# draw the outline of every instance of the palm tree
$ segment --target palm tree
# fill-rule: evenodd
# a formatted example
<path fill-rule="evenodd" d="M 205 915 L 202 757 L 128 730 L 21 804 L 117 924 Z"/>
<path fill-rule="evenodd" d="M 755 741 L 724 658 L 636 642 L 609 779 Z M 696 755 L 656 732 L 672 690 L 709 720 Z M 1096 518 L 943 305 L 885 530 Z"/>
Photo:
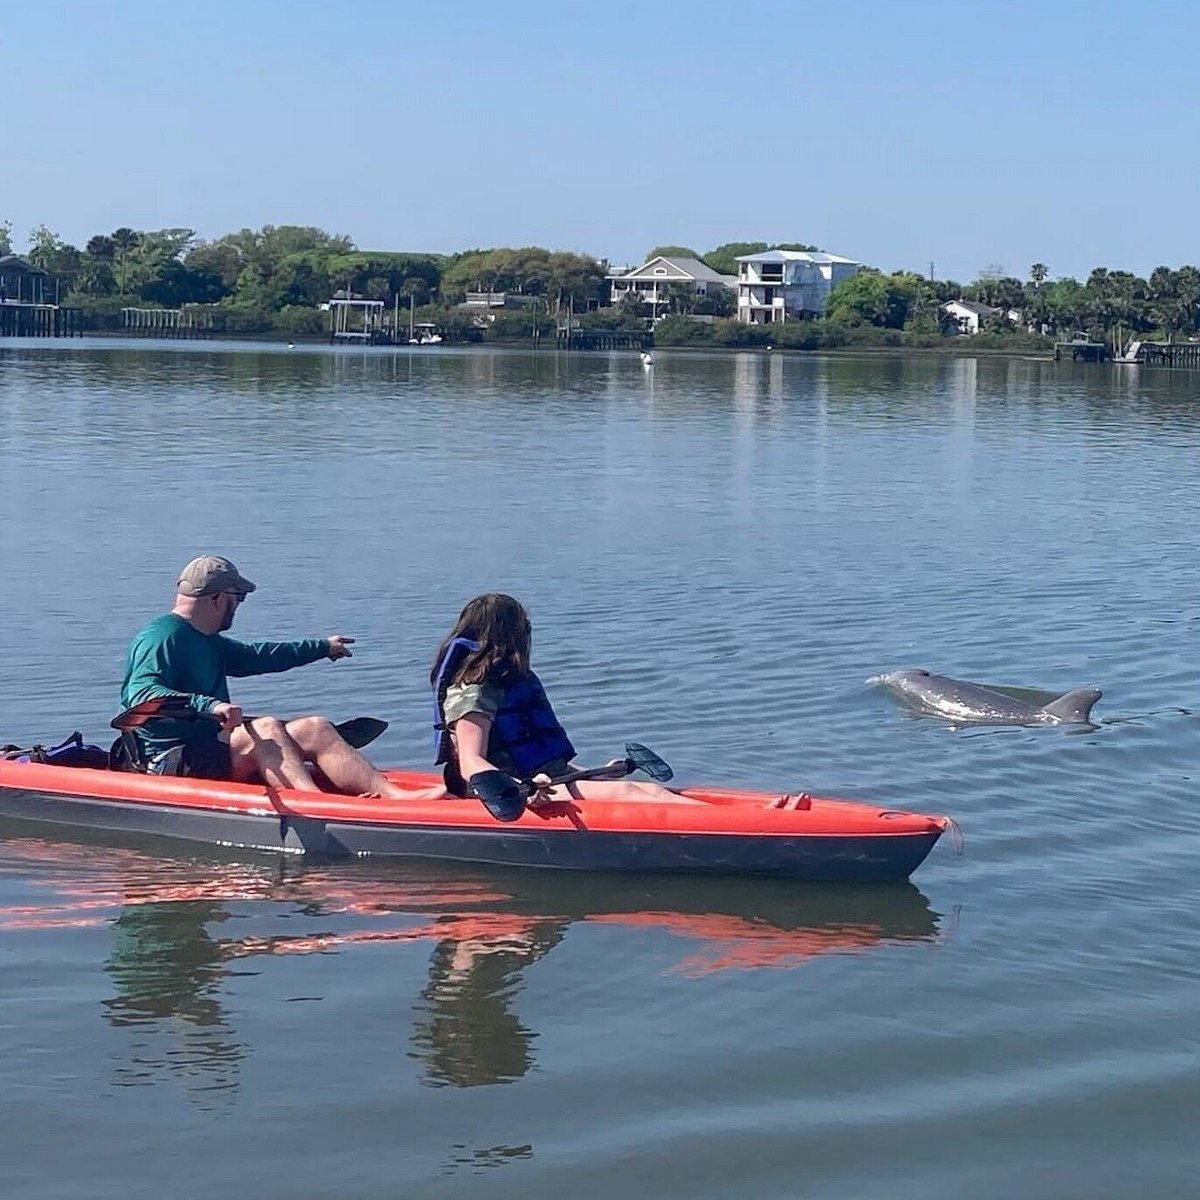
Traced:
<path fill-rule="evenodd" d="M 123 294 L 128 292 L 130 284 L 130 254 L 137 247 L 141 240 L 140 233 L 127 227 L 120 227 L 109 236 L 114 248 L 115 274 L 119 291 Z"/>
<path fill-rule="evenodd" d="M 1049 273 L 1048 267 L 1043 263 L 1037 262 L 1032 265 L 1030 269 L 1030 278 L 1036 288 L 1040 288 L 1041 284 L 1045 281 Z"/>

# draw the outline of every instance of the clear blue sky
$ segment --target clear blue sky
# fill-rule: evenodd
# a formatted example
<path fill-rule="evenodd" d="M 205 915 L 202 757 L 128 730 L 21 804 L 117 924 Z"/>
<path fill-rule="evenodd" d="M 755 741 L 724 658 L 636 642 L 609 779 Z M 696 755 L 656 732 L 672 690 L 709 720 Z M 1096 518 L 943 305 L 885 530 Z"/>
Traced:
<path fill-rule="evenodd" d="M 186 4 L 16 0 L 0 8 L 4 106 L 0 136 L 0 219 L 11 219 L 17 249 L 40 222 L 77 244 L 116 227 L 190 226 L 208 238 L 249 225 L 303 223 L 350 235 L 360 248 L 450 251 L 479 246 L 539 244 L 633 262 L 661 242 L 709 249 L 728 240 L 805 241 L 886 269 L 909 268 L 967 281 L 992 263 L 1022 277 L 1039 260 L 1055 275 L 1084 275 L 1096 264 L 1138 271 L 1199 262 L 1200 4 L 1143 0 L 1139 3 L 915 0 L 620 0 L 583 5 L 537 0 L 288 0 L 215 0 Z"/>

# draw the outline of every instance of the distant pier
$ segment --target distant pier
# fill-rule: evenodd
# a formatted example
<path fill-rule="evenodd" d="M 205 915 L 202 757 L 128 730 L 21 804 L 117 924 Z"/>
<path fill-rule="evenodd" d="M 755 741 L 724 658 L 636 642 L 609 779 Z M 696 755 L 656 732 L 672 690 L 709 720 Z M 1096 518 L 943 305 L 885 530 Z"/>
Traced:
<path fill-rule="evenodd" d="M 651 332 L 584 328 L 560 324 L 557 331 L 558 349 L 600 350 L 647 350 L 653 347 L 653 336 Z"/>
<path fill-rule="evenodd" d="M 17 337 L 50 338 L 82 336 L 82 315 L 79 310 L 50 304 L 0 300 L 0 337 Z"/>
<path fill-rule="evenodd" d="M 213 334 L 213 319 L 211 311 L 199 308 L 155 309 L 128 307 L 121 310 L 123 328 L 126 335 L 161 338 L 194 339 L 211 338 Z"/>
<path fill-rule="evenodd" d="M 11 254 L 0 254 L 0 337 L 56 338 L 82 335 L 82 313 L 77 309 L 64 307 L 58 304 L 58 284 L 48 273 L 20 256 Z"/>
<path fill-rule="evenodd" d="M 1054 349 L 1054 360 L 1059 361 L 1069 353 L 1072 361 L 1093 362 L 1102 362 L 1106 360 L 1109 354 L 1108 346 L 1101 342 L 1093 342 L 1085 340 L 1073 340 L 1066 342 L 1056 342 Z"/>
<path fill-rule="evenodd" d="M 1137 361 L 1149 365 L 1189 369 L 1200 369 L 1200 342 L 1167 343 L 1143 342 L 1139 350 Z"/>
<path fill-rule="evenodd" d="M 1056 342 L 1054 356 L 1056 361 L 1063 359 L 1069 353 L 1072 361 L 1103 362 L 1111 358 L 1115 362 L 1184 369 L 1200 370 L 1200 342 L 1167 342 L 1133 341 L 1121 354 L 1101 343 L 1082 341 Z"/>

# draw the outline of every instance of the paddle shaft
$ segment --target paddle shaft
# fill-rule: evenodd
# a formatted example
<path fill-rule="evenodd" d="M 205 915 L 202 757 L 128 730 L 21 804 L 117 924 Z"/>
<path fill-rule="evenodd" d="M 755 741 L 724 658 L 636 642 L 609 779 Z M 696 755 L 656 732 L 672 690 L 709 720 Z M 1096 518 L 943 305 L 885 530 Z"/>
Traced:
<path fill-rule="evenodd" d="M 636 771 L 642 771 L 657 783 L 664 783 L 672 778 L 673 772 L 670 766 L 645 746 L 635 742 L 626 742 L 626 756 L 600 767 L 575 769 L 551 780 L 549 786 L 590 779 L 607 780 L 624 778 Z"/>
<path fill-rule="evenodd" d="M 576 769 L 552 778 L 547 786 L 552 787 L 590 779 L 597 780 L 613 780 L 627 777 L 637 766 L 628 758 L 617 763 L 598 767 Z M 521 781 L 531 794 L 538 789 L 529 781 Z"/>
<path fill-rule="evenodd" d="M 525 810 L 530 796 L 541 790 L 527 780 L 522 780 L 493 768 L 471 775 L 467 782 L 470 789 L 496 819 L 505 822 L 517 821 Z M 634 742 L 626 742 L 626 757 L 603 766 L 570 770 L 550 779 L 547 788 L 587 779 L 620 779 L 640 770 L 659 783 L 669 780 L 673 773 L 669 765 L 646 747 Z"/>
<path fill-rule="evenodd" d="M 149 720 L 159 718 L 182 720 L 194 720 L 207 719 L 217 721 L 221 719 L 210 713 L 196 713 L 182 697 L 162 697 L 154 700 L 144 702 L 118 715 L 111 723 L 112 727 L 122 732 L 141 727 Z M 357 717 L 335 725 L 338 734 L 353 748 L 360 749 L 374 740 L 388 728 L 388 723 L 380 718 L 368 717 Z M 243 723 L 247 724 L 255 718 L 244 716 Z"/>

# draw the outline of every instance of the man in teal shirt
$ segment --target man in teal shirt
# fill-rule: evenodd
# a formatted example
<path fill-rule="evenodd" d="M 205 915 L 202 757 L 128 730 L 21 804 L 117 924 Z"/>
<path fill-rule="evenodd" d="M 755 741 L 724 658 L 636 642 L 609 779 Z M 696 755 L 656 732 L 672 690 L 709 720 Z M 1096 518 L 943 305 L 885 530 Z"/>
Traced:
<path fill-rule="evenodd" d="M 241 708 L 231 702 L 226 679 L 286 671 L 324 658 L 333 661 L 350 657 L 353 638 L 342 635 L 293 641 L 244 643 L 222 635 L 230 628 L 240 605 L 256 588 L 227 558 L 207 554 L 189 562 L 180 575 L 173 611 L 155 618 L 135 636 L 129 650 L 120 698 L 123 710 L 160 696 L 184 699 L 197 719 L 154 718 L 136 732 L 142 754 L 149 762 L 179 746 L 184 770 L 189 775 L 242 782 L 263 781 L 277 787 L 318 792 L 313 766 L 340 792 L 414 799 L 414 792 L 395 786 L 355 749 L 346 743 L 327 719 L 314 714 L 284 721 L 270 716 L 244 720 Z"/>

